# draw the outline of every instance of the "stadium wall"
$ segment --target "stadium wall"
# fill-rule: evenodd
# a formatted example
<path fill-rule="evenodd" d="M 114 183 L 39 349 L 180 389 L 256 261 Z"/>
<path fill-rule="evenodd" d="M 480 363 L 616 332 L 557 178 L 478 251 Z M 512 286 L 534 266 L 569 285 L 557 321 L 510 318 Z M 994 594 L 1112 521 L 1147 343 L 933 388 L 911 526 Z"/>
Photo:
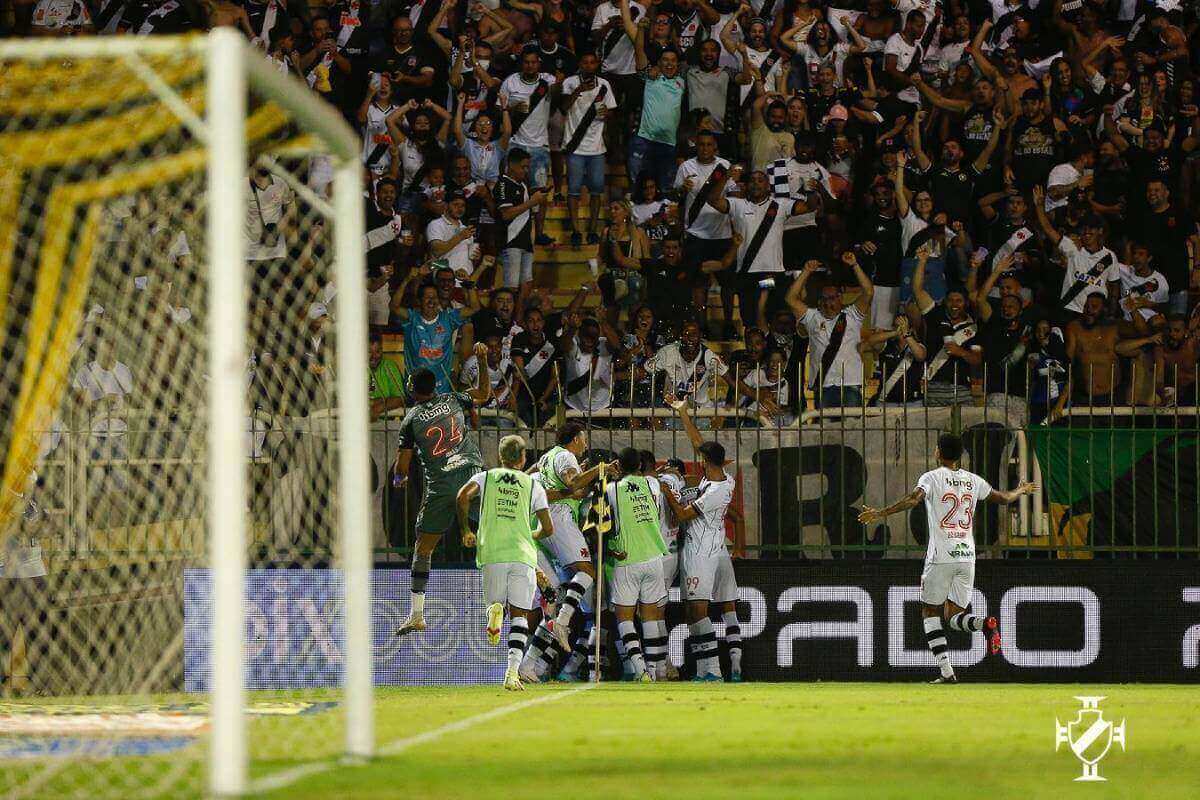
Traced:
<path fill-rule="evenodd" d="M 948 631 L 953 661 L 970 680 L 1016 682 L 1193 682 L 1200 678 L 1200 575 L 1190 563 L 1109 561 L 1038 563 L 983 560 L 977 567 L 974 612 L 999 617 L 1006 645 L 1000 657 L 985 656 L 983 638 Z M 744 677 L 761 681 L 914 681 L 927 679 L 936 667 L 924 641 L 919 615 L 919 563 L 901 561 L 738 562 Z M 392 634 L 408 608 L 408 571 L 379 569 L 373 573 L 373 646 L 377 685 L 480 683 L 502 679 L 505 649 L 486 645 L 483 630 L 484 611 L 477 569 L 438 569 L 431 575 L 426 610 L 429 630 L 421 636 L 398 640 Z M 344 636 L 338 612 L 341 576 L 334 570 L 253 570 L 246 581 L 249 610 L 247 641 L 250 689 L 279 689 L 336 686 L 341 676 Z M 185 576 L 183 674 L 186 691 L 204 691 L 210 680 L 207 616 L 211 593 L 207 570 L 189 570 Z M 671 659 L 683 666 L 686 634 L 675 602 L 670 619 Z"/>

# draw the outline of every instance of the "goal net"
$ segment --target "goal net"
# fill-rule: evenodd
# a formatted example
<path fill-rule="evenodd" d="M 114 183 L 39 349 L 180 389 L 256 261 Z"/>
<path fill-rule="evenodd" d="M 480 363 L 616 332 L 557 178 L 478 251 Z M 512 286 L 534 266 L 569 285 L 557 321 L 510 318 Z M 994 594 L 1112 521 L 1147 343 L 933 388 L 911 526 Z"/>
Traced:
<path fill-rule="evenodd" d="M 367 470 L 355 471 L 365 449 L 366 339 L 356 143 L 348 127 L 301 83 L 283 75 L 231 32 L 188 39 L 105 39 L 0 44 L 0 400 L 0 629 L 0 795 L 33 797 L 180 796 L 241 791 L 275 770 L 370 747 L 369 719 L 354 715 L 364 704 L 345 695 L 347 672 L 370 682 L 364 599 L 343 587 L 369 585 L 367 542 L 346 544 L 347 521 L 366 511 Z"/>

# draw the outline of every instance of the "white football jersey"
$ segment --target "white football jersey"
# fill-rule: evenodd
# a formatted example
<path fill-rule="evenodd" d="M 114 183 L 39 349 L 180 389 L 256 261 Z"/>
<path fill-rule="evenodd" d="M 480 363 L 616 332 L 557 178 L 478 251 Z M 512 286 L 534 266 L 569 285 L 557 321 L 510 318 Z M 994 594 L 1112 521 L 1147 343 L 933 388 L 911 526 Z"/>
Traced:
<path fill-rule="evenodd" d="M 952 470 L 944 466 L 922 474 L 917 483 L 917 488 L 924 490 L 929 533 L 926 560 L 928 564 L 974 561 L 975 556 L 973 528 L 976 503 L 986 500 L 993 488 L 980 476 L 962 469 Z"/>
<path fill-rule="evenodd" d="M 664 540 L 668 546 L 669 553 L 677 553 L 677 542 L 679 530 L 679 526 L 675 521 L 669 506 L 664 498 L 660 498 L 660 525 Z M 678 502 L 682 502 L 681 495 L 684 485 L 683 479 L 672 473 L 664 473 L 657 478 L 660 488 L 664 493 L 670 491 Z"/>
<path fill-rule="evenodd" d="M 736 482 L 733 477 L 727 475 L 723 481 L 710 481 L 705 477 L 697 487 L 697 494 L 691 504 L 699 512 L 699 516 L 685 524 L 686 536 L 685 546 L 689 553 L 696 556 L 713 556 L 725 549 L 725 531 L 724 520 L 727 509 L 733 498 Z"/>

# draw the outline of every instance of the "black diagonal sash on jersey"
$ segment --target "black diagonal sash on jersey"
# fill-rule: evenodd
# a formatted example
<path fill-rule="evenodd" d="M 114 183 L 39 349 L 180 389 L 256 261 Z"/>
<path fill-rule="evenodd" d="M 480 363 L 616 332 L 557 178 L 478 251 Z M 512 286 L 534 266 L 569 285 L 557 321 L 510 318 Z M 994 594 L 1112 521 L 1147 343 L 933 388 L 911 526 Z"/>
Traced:
<path fill-rule="evenodd" d="M 530 356 L 525 365 L 525 374 L 527 378 L 532 379 L 550 362 L 554 349 L 553 343 L 547 340 L 539 350 Z"/>
<path fill-rule="evenodd" d="M 407 187 L 406 193 L 411 193 L 419 189 L 428 171 L 429 160 L 423 155 L 423 160 L 421 165 L 414 173 Z"/>
<path fill-rule="evenodd" d="M 780 54 L 776 50 L 772 50 L 758 68 L 760 76 L 765 84 L 768 75 L 780 58 Z M 741 102 L 740 107 L 743 112 L 749 109 L 755 96 L 752 89 Z M 762 18 L 767 19 L 767 17 Z"/>
<path fill-rule="evenodd" d="M 742 263 L 739 272 L 744 274 L 749 271 L 771 228 L 778 214 L 779 204 L 776 200 L 772 200 L 768 206 L 764 216 L 753 236 L 750 240 Z"/>
<path fill-rule="evenodd" d="M 579 147 L 598 113 L 598 104 L 604 100 L 607 92 L 607 85 L 601 84 L 591 104 L 584 114 L 569 140 L 563 147 L 563 152 L 568 154 L 572 153 Z"/>
<path fill-rule="evenodd" d="M 1079 278 L 1071 285 L 1063 296 L 1062 301 L 1064 307 L 1070 306 L 1081 292 L 1090 284 L 1090 280 L 1099 277 L 1113 262 L 1113 257 L 1111 252 L 1095 264 L 1084 276 Z"/>
<path fill-rule="evenodd" d="M 823 388 L 826 377 L 830 374 L 830 370 L 843 342 L 848 325 L 845 311 L 841 311 L 835 319 L 829 340 L 821 359 L 819 379 L 821 383 L 818 389 Z"/>
<path fill-rule="evenodd" d="M 627 35 L 622 23 L 608 33 L 601 45 L 601 61 L 606 60 L 622 38 Z M 631 20 L 635 25 L 638 21 L 640 12 L 639 8 L 630 6 Z"/>
<path fill-rule="evenodd" d="M 538 83 L 528 100 L 528 110 L 523 114 L 514 115 L 512 129 L 514 133 L 520 132 L 523 125 L 533 114 L 536 109 L 549 93 L 549 84 L 543 79 L 539 79 Z"/>
<path fill-rule="evenodd" d="M 97 13 L 93 16 L 93 23 L 94 27 L 97 31 L 104 32 L 119 14 L 124 11 L 125 3 L 120 0 L 106 0 L 102 5 Z"/>
<path fill-rule="evenodd" d="M 719 177 L 725 175 L 725 170 L 721 165 L 717 164 L 697 193 L 688 211 L 685 230 L 693 225 L 702 209 L 707 203 L 713 187 Z"/>
<path fill-rule="evenodd" d="M 763 20 L 771 20 L 774 7 L 776 3 L 776 0 L 765 0 L 760 10 L 756 16 Z"/>

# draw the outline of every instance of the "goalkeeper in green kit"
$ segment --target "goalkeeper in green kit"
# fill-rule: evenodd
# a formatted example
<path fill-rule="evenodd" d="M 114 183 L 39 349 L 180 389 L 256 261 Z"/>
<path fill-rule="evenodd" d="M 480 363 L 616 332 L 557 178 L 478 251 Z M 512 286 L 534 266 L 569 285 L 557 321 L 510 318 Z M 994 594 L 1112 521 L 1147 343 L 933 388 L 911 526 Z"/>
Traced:
<path fill-rule="evenodd" d="M 476 563 L 482 570 L 484 602 L 487 606 L 487 634 L 491 644 L 498 645 L 506 605 L 511 619 L 504 689 L 523 691 L 518 671 L 527 641 L 533 611 L 534 589 L 538 582 L 537 557 L 534 540 L 549 537 L 554 533 L 545 489 L 523 470 L 525 463 L 525 442 L 520 436 L 509 435 L 499 441 L 500 467 L 475 473 L 457 493 L 456 506 L 464 546 L 477 548 Z M 472 531 L 469 515 L 471 503 L 480 497 L 479 532 Z"/>

